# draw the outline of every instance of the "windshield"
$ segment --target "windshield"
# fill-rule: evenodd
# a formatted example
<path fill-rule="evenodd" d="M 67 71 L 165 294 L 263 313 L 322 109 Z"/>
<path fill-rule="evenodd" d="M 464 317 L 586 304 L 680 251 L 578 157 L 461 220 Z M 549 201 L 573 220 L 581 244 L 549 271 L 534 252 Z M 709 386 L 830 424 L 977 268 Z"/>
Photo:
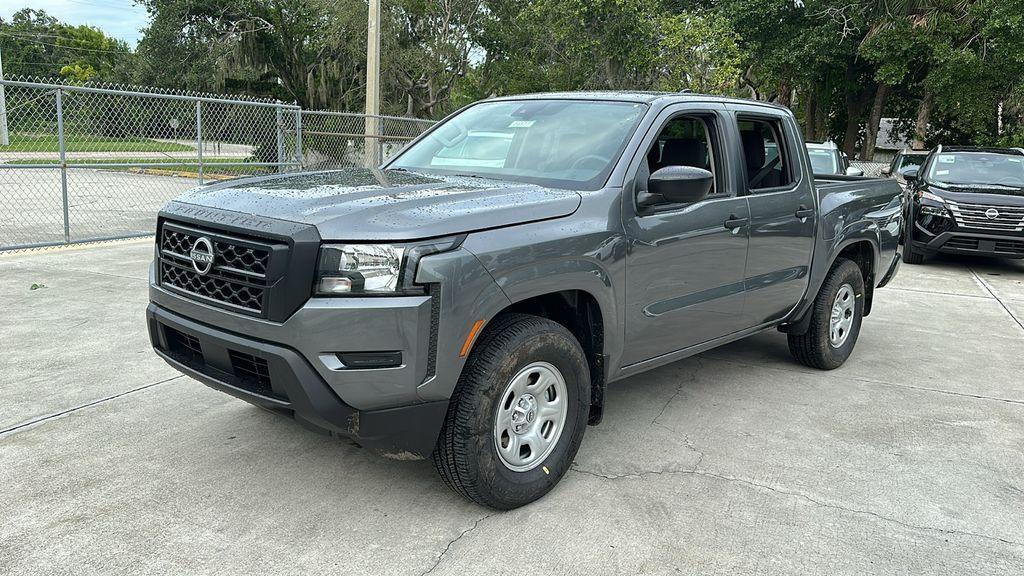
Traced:
<path fill-rule="evenodd" d="M 898 166 L 896 166 L 896 170 L 898 171 L 903 168 L 914 166 L 919 167 L 923 164 L 927 156 L 916 154 L 914 155 L 901 155 Z"/>
<path fill-rule="evenodd" d="M 930 164 L 927 179 L 932 182 L 953 185 L 997 185 L 1017 187 L 1024 187 L 1024 156 L 987 152 L 956 152 L 954 153 L 938 154 Z"/>
<path fill-rule="evenodd" d="M 405 150 L 388 167 L 420 172 L 491 177 L 575 189 L 596 189 L 603 185 L 633 130 L 646 109 L 644 104 L 611 101 L 529 100 L 483 102 L 466 109 Z"/>
<path fill-rule="evenodd" d="M 808 152 L 812 168 L 813 174 L 838 174 L 838 166 L 836 160 L 836 155 L 833 151 L 825 149 L 808 149 Z"/>

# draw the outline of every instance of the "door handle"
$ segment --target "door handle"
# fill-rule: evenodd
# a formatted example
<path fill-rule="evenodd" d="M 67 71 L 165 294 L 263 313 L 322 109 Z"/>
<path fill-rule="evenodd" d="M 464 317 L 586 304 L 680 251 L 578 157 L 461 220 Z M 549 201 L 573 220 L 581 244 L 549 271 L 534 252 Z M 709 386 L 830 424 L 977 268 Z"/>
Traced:
<path fill-rule="evenodd" d="M 803 221 L 814 215 L 814 209 L 808 208 L 804 205 L 800 205 L 799 209 L 795 213 L 795 217 Z"/>
<path fill-rule="evenodd" d="M 740 218 L 733 214 L 724 222 L 725 228 L 732 230 L 737 229 L 747 224 L 749 220 L 748 218 Z"/>

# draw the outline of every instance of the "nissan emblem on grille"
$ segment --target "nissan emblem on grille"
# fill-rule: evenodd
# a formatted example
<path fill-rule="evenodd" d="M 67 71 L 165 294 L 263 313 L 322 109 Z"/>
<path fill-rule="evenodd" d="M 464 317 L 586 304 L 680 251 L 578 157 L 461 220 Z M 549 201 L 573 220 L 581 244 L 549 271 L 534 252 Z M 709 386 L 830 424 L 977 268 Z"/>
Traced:
<path fill-rule="evenodd" d="M 198 274 L 205 275 L 211 270 L 213 264 L 214 258 L 213 246 L 209 238 L 203 236 L 196 240 L 189 254 L 193 267 Z"/>
<path fill-rule="evenodd" d="M 986 210 L 985 215 L 988 219 L 994 219 L 998 218 L 1000 214 L 999 211 L 994 208 L 988 208 L 990 209 Z"/>

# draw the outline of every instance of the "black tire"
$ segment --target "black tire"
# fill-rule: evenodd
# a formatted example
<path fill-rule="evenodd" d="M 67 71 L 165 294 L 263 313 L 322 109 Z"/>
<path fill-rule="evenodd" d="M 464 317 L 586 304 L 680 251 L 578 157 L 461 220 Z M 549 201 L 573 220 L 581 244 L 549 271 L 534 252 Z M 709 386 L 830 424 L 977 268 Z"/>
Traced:
<path fill-rule="evenodd" d="M 794 358 L 800 363 L 810 367 L 827 370 L 838 368 L 847 360 L 856 344 L 863 318 L 865 288 L 861 269 L 852 261 L 840 258 L 836 261 L 822 285 L 812 307 L 809 329 L 801 335 L 789 334 L 788 339 L 789 348 Z M 830 318 L 833 305 L 841 288 L 845 285 L 852 287 L 855 299 L 852 311 L 852 323 L 843 343 L 837 347 L 830 341 Z"/>
<path fill-rule="evenodd" d="M 904 236 L 902 259 L 904 263 L 916 265 L 922 264 L 924 260 L 924 255 L 914 250 L 913 245 L 913 232 L 914 220 L 908 217 L 905 221 L 906 230 Z M 908 212 L 912 216 L 912 210 Z"/>
<path fill-rule="evenodd" d="M 924 255 L 915 251 L 908 243 L 904 247 L 902 258 L 904 263 L 916 265 L 922 264 L 924 260 Z"/>
<path fill-rule="evenodd" d="M 446 484 L 457 493 L 472 501 L 496 509 L 512 509 L 535 501 L 553 488 L 570 467 L 582 441 L 589 414 L 590 378 L 588 363 L 580 344 L 565 327 L 548 319 L 522 314 L 508 314 L 497 317 L 481 336 L 470 355 L 452 396 L 445 422 L 433 455 L 435 466 Z M 568 401 L 564 427 L 549 454 L 532 469 L 522 472 L 514 471 L 505 465 L 496 451 L 494 428 L 498 405 L 507 386 L 516 374 L 533 362 L 546 362 L 558 369 L 565 381 Z"/>

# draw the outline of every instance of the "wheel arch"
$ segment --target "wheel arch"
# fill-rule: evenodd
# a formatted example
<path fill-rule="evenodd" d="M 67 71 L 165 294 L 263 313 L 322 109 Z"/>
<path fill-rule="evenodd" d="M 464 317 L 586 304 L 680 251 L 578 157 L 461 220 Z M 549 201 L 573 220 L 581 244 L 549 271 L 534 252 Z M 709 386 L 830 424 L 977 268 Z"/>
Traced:
<path fill-rule="evenodd" d="M 607 380 L 607 330 L 609 323 L 606 310 L 602 305 L 599 298 L 590 290 L 579 288 L 567 288 L 560 290 L 535 294 L 525 291 L 517 299 L 510 298 L 511 303 L 489 318 L 481 332 L 486 331 L 496 318 L 509 313 L 527 314 L 552 320 L 570 331 L 583 348 L 590 370 L 591 381 L 590 424 L 599 424 L 603 414 L 604 396 Z M 481 340 L 477 336 L 472 346 Z"/>
<path fill-rule="evenodd" d="M 815 258 L 808 289 L 800 303 L 796 308 L 791 318 L 779 326 L 779 330 L 788 334 L 801 334 L 807 331 L 810 320 L 813 303 L 825 280 L 840 258 L 847 258 L 855 262 L 861 270 L 865 287 L 865 296 L 864 317 L 870 313 L 872 304 L 880 253 L 878 229 L 872 222 L 861 222 L 858 226 L 849 227 L 829 246 L 825 256 L 819 256 Z"/>

